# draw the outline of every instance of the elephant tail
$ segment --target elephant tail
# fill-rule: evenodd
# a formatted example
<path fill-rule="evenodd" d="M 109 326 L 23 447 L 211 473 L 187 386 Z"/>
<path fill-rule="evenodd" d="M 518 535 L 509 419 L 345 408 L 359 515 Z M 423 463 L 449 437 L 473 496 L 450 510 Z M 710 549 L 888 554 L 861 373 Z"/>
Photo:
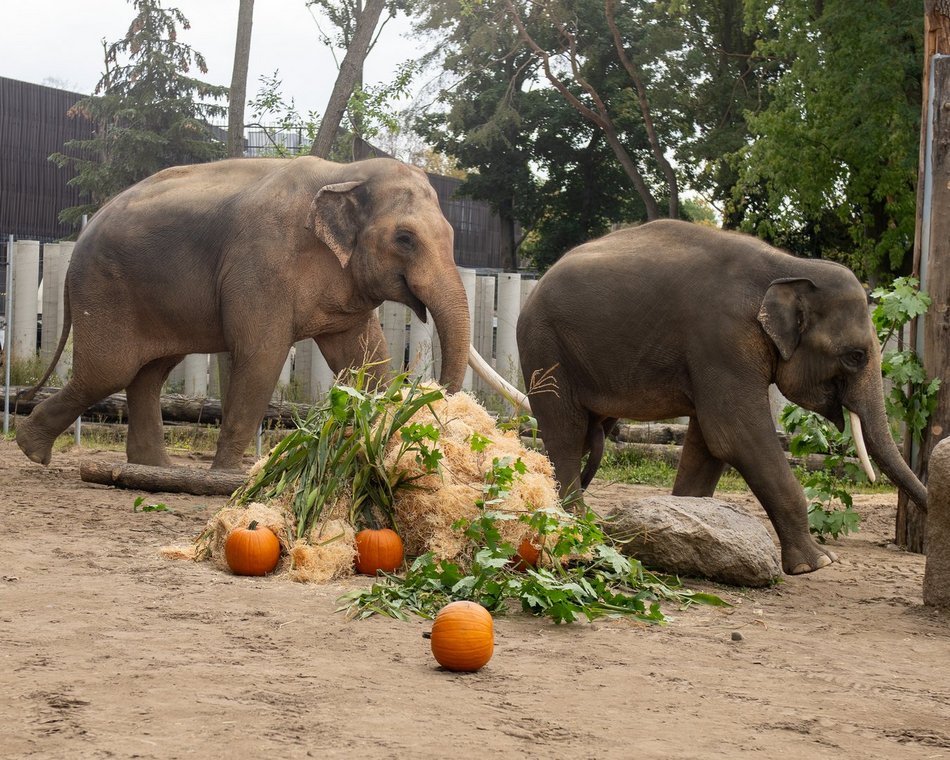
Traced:
<path fill-rule="evenodd" d="M 59 343 L 55 353 L 45 373 L 36 385 L 26 391 L 22 391 L 17 395 L 17 399 L 27 401 L 31 400 L 35 395 L 37 391 L 43 387 L 53 372 L 62 355 L 66 345 L 71 327 L 71 315 L 68 288 L 68 284 L 64 284 L 64 321 Z"/>
<path fill-rule="evenodd" d="M 601 463 L 604 452 L 606 438 L 618 420 L 614 418 L 598 419 L 592 417 L 589 424 L 586 443 L 589 451 L 588 458 L 581 476 L 580 486 L 582 490 L 586 489 L 594 477 Z"/>

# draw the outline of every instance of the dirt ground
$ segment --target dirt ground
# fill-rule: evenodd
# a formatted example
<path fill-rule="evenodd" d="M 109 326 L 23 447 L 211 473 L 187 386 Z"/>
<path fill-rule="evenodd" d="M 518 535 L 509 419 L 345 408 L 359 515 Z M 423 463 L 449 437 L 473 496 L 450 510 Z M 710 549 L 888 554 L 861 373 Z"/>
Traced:
<path fill-rule="evenodd" d="M 148 503 L 165 502 L 175 513 L 132 512 L 137 492 L 83 484 L 77 475 L 80 456 L 118 461 L 116 452 L 60 452 L 48 469 L 31 463 L 9 441 L 0 442 L 0 758 L 202 758 L 301 757 L 440 758 L 468 747 L 487 757 L 602 758 L 950 758 L 950 615 L 921 606 L 923 558 L 887 547 L 894 528 L 894 496 L 864 496 L 855 501 L 865 521 L 861 532 L 836 544 L 841 561 L 812 575 L 787 578 L 773 589 L 749 591 L 691 582 L 693 588 L 713 588 L 734 607 L 667 609 L 669 624 L 649 627 L 618 620 L 560 626 L 516 612 L 496 620 L 496 655 L 479 673 L 461 675 L 439 670 L 422 635 L 429 621 L 400 622 L 382 617 L 350 622 L 334 610 L 336 598 L 366 579 L 322 586 L 297 584 L 277 577 L 253 579 L 222 574 L 210 565 L 163 559 L 158 547 L 192 538 L 226 499 L 145 493 Z M 595 483 L 592 490 L 600 504 L 644 489 Z M 724 496 L 761 514 L 751 497 Z"/>

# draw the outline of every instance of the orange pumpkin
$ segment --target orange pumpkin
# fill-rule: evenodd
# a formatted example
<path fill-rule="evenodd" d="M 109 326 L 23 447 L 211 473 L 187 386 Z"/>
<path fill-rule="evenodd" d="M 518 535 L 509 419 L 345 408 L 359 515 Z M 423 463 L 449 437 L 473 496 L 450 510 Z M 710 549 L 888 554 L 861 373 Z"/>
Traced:
<path fill-rule="evenodd" d="M 477 671 L 489 661 L 493 653 L 493 620 L 491 614 L 479 604 L 469 601 L 457 601 L 448 604 L 437 613 L 431 631 L 430 638 L 431 650 L 436 660 L 446 669 L 459 672 L 470 672 Z"/>
<path fill-rule="evenodd" d="M 278 562 L 280 554 L 280 544 L 276 535 L 268 528 L 259 526 L 257 521 L 253 521 L 245 528 L 239 528 L 232 531 L 225 542 L 225 558 L 232 572 L 238 575 L 261 576 L 273 571 Z"/>
<path fill-rule="evenodd" d="M 404 556 L 404 550 L 402 540 L 396 532 L 388 528 L 381 529 L 365 529 L 358 532 L 355 537 L 357 553 L 355 562 L 357 571 L 362 574 L 375 576 L 379 570 L 392 573 L 402 565 Z"/>
<path fill-rule="evenodd" d="M 524 539 L 519 545 L 517 552 L 512 560 L 514 570 L 523 572 L 529 567 L 536 568 L 540 559 L 541 549 L 533 544 L 529 539 Z"/>

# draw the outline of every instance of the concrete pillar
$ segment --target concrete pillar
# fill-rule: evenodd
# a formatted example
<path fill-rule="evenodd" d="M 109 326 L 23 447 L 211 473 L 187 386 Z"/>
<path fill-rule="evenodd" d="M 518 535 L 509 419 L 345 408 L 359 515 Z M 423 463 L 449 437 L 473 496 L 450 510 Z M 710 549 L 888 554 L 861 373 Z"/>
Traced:
<path fill-rule="evenodd" d="M 65 319 L 64 298 L 64 289 L 67 275 L 76 242 L 63 242 L 59 244 L 60 272 L 61 272 L 58 289 L 58 314 L 54 340 L 54 352 L 60 336 Z M 70 334 L 56 368 L 55 372 L 63 381 L 67 380 L 71 375 L 73 360 L 73 346 L 72 335 Z"/>
<path fill-rule="evenodd" d="M 181 369 L 183 387 L 182 392 L 184 396 L 203 398 L 208 396 L 208 368 L 209 354 L 189 354 L 178 365 Z"/>
<path fill-rule="evenodd" d="M 518 349 L 516 338 L 516 326 L 521 304 L 521 277 L 519 273 L 499 273 L 497 277 L 497 312 L 496 357 L 495 366 L 497 373 L 516 386 L 522 386 Z"/>
<path fill-rule="evenodd" d="M 521 280 L 521 307 L 523 308 L 526 301 L 537 284 L 539 280 L 532 278 L 528 279 L 526 278 Z"/>
<path fill-rule="evenodd" d="M 186 382 L 185 367 L 185 360 L 183 359 L 170 372 L 164 386 L 163 393 L 184 394 Z"/>
<path fill-rule="evenodd" d="M 294 359 L 293 354 L 293 349 L 290 350 L 281 369 L 277 384 L 272 395 L 272 401 L 276 402 L 280 402 L 286 399 L 287 393 L 287 389 L 291 382 L 292 368 Z"/>
<path fill-rule="evenodd" d="M 475 270 L 466 268 L 459 267 L 458 269 L 466 295 L 470 320 L 469 342 L 474 345 L 474 329 L 477 275 Z M 474 374 L 472 369 L 469 365 L 466 370 L 463 382 L 463 389 L 470 392 L 474 390 L 473 382 L 474 378 Z"/>
<path fill-rule="evenodd" d="M 13 293 L 13 314 L 8 316 L 9 322 L 8 355 L 12 364 L 18 362 L 30 361 L 36 356 L 37 346 L 37 316 L 39 312 L 38 288 L 39 284 L 39 265 L 40 245 L 38 241 L 18 241 L 14 243 L 12 257 Z"/>
<path fill-rule="evenodd" d="M 430 380 L 438 376 L 438 361 L 440 354 L 438 338 L 430 314 L 426 323 L 422 323 L 413 311 L 410 317 L 409 346 L 409 365 L 412 375 L 426 380 Z"/>
<path fill-rule="evenodd" d="M 476 282 L 473 327 L 473 345 L 478 352 L 490 366 L 494 366 L 494 311 L 496 278 L 492 276 L 478 276 Z M 490 387 L 482 378 L 477 378 L 474 387 L 475 392 L 483 395 L 492 392 Z"/>
<path fill-rule="evenodd" d="M 404 369 L 406 346 L 406 328 L 408 317 L 408 309 L 405 305 L 385 300 L 378 310 L 379 317 L 390 356 L 390 365 L 394 373 L 401 373 Z"/>
<path fill-rule="evenodd" d="M 933 448 L 928 467 L 928 506 L 925 537 L 926 553 L 927 554 L 923 584 L 923 600 L 926 605 L 946 608 L 950 608 L 950 439 L 944 438 Z"/>
<path fill-rule="evenodd" d="M 295 356 L 292 376 L 297 384 L 301 400 L 312 402 L 318 402 L 334 383 L 335 377 L 315 342 L 311 339 L 306 339 L 295 343 Z"/>

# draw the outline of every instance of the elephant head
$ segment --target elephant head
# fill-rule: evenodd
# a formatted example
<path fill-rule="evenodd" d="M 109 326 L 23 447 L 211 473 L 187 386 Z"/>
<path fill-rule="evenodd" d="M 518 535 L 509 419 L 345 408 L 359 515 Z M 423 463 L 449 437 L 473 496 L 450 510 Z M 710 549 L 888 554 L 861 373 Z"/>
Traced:
<path fill-rule="evenodd" d="M 360 178 L 326 185 L 319 190 L 311 203 L 307 226 L 335 255 L 344 269 L 349 269 L 355 287 L 361 296 L 377 305 L 386 299 L 408 305 L 422 321 L 426 322 L 426 308 L 432 313 L 441 343 L 442 363 L 440 382 L 452 392 L 460 390 L 467 362 L 470 337 L 469 314 L 465 291 L 453 259 L 453 229 L 441 213 L 436 193 L 422 170 L 388 159 L 376 159 L 360 163 Z"/>
<path fill-rule="evenodd" d="M 855 276 L 845 267 L 826 262 L 811 262 L 813 269 L 809 277 L 780 278 L 769 285 L 757 317 L 777 349 L 775 382 L 782 393 L 800 406 L 823 415 L 842 431 L 844 427 L 843 408 L 851 413 L 852 429 L 859 455 L 863 454 L 864 444 L 873 459 L 892 482 L 908 493 L 921 509 L 926 509 L 926 489 L 905 463 L 891 435 L 885 411 L 879 345 L 869 314 L 866 294 Z"/>

